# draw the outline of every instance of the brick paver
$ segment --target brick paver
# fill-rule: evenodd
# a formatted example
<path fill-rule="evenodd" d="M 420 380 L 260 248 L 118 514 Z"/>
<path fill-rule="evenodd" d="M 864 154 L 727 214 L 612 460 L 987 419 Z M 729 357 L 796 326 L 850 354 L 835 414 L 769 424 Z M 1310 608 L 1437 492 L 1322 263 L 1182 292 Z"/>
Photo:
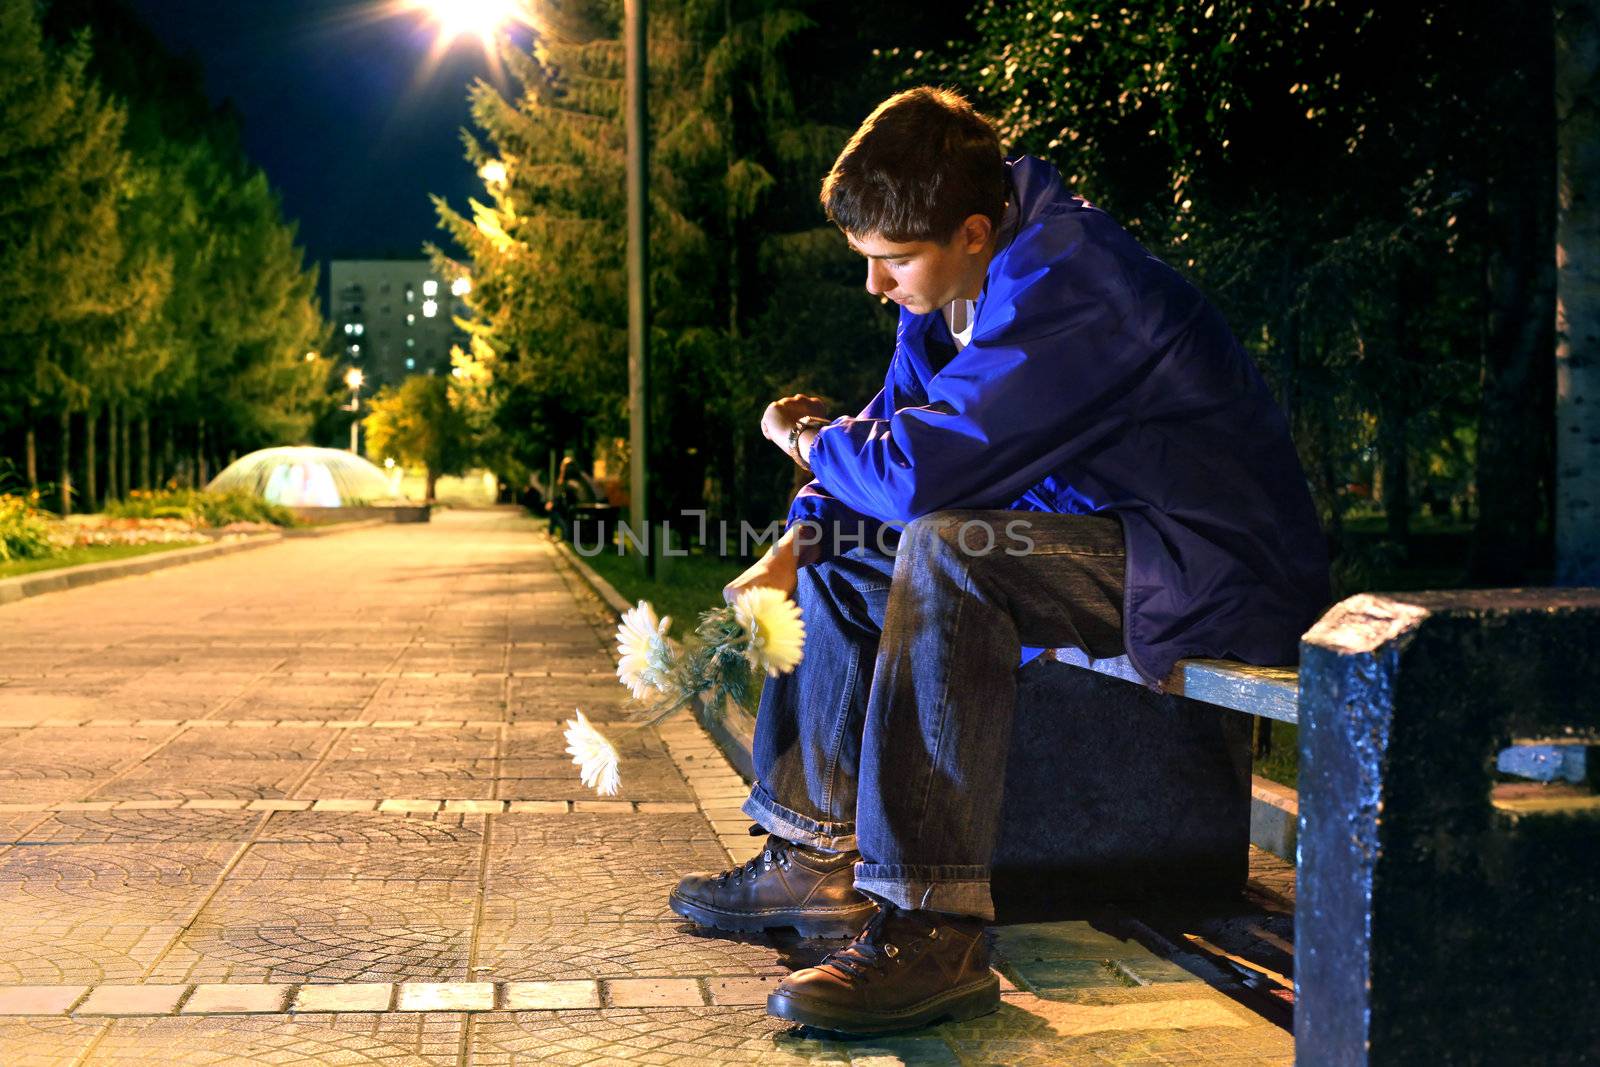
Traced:
<path fill-rule="evenodd" d="M 765 1016 L 765 994 L 787 969 L 813 962 L 829 947 L 781 935 L 718 937 L 684 923 L 666 907 L 666 893 L 685 870 L 718 868 L 761 847 L 737 812 L 744 786 L 707 737 L 688 720 L 622 735 L 624 793 L 606 800 L 585 792 L 563 752 L 560 724 L 579 705 L 598 723 L 625 719 L 624 692 L 611 677 L 611 619 L 530 521 L 505 512 L 439 513 L 429 525 L 383 526 L 277 546 L 0 606 L 0 1064 L 196 1063 L 980 1063 L 1289 1062 L 1293 1047 L 1283 1027 L 1249 1009 L 1240 964 L 1280 978 L 1292 967 L 1286 919 L 1153 917 L 1141 937 L 1099 922 L 1008 927 L 1000 932 L 1006 1006 L 988 1019 L 870 1043 L 830 1041 Z M 1268 889 L 1293 893 L 1281 869 Z"/>

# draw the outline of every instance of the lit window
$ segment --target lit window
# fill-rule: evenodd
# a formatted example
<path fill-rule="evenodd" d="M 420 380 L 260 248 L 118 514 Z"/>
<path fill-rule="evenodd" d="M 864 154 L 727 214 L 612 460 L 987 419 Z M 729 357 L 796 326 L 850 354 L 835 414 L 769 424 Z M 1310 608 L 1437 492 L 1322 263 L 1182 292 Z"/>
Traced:
<path fill-rule="evenodd" d="M 435 300 L 429 299 L 424 301 L 422 308 L 424 317 L 431 318 L 437 315 L 438 305 Z"/>
<path fill-rule="evenodd" d="M 408 304 L 414 302 L 414 289 L 408 285 L 405 291 L 405 300 Z"/>
<path fill-rule="evenodd" d="M 415 369 L 415 358 L 407 358 L 405 362 L 408 370 Z"/>
<path fill-rule="evenodd" d="M 438 290 L 438 281 L 429 279 L 423 282 L 423 295 L 426 297 L 433 297 L 437 296 Z"/>
<path fill-rule="evenodd" d="M 415 313 L 408 313 L 406 317 L 407 325 L 412 327 L 415 323 Z"/>
<path fill-rule="evenodd" d="M 451 286 L 451 291 L 452 295 L 459 297 L 466 295 L 471 291 L 471 282 L 469 278 L 461 277 L 455 280 Z"/>

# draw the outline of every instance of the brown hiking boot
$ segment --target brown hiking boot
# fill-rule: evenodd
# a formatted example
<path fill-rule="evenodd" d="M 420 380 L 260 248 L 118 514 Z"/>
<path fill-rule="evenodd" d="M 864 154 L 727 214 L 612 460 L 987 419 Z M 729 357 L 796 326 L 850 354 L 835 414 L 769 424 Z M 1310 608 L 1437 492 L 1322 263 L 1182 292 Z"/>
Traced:
<path fill-rule="evenodd" d="M 819 966 L 795 971 L 768 996 L 768 1014 L 805 1025 L 842 1034 L 874 1035 L 975 1018 L 999 1009 L 999 981 L 989 968 L 989 947 L 983 920 L 924 911 L 908 911 L 885 905 L 850 945 L 829 955 Z"/>
<path fill-rule="evenodd" d="M 684 877 L 669 897 L 672 911 L 701 925 L 729 931 L 756 931 L 786 926 L 795 928 L 803 937 L 828 938 L 849 937 L 875 912 L 874 902 L 853 887 L 853 866 L 859 859 L 858 852 L 824 853 L 769 836 L 762 853 L 741 865 L 719 873 L 697 873 Z"/>

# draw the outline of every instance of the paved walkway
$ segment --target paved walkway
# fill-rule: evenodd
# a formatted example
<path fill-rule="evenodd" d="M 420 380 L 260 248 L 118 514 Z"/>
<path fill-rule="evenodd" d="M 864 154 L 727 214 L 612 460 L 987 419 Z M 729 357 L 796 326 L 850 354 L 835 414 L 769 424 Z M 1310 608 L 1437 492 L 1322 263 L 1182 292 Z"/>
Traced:
<path fill-rule="evenodd" d="M 764 993 L 787 968 L 813 961 L 829 946 L 783 939 L 705 937 L 666 910 L 666 892 L 682 871 L 721 867 L 751 842 L 723 836 L 743 786 L 703 734 L 686 721 L 628 738 L 621 799 L 597 802 L 582 789 L 562 750 L 559 722 L 580 705 L 596 721 L 616 721 L 623 691 L 611 677 L 610 619 L 530 523 L 509 512 L 440 513 L 430 525 L 382 527 L 302 540 L 0 607 L 0 1064 L 317 1064 L 916 1063 L 920 1064 L 1289 1063 L 1293 1051 L 1286 1031 L 1251 1010 L 1242 972 L 1213 973 L 1225 950 L 1166 959 L 1114 921 L 1006 928 L 999 934 L 1008 991 L 997 1016 L 888 1042 L 824 1042 L 765 1016 Z M 1246 916 L 1260 943 L 1281 937 Z"/>

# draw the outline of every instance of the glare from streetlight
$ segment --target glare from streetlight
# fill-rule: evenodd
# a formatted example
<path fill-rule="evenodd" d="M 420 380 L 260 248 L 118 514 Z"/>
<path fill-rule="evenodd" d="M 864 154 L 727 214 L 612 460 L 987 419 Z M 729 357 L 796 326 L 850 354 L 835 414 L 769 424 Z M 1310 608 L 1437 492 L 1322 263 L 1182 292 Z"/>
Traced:
<path fill-rule="evenodd" d="M 503 29 L 515 23 L 528 21 L 524 6 L 519 0 L 410 0 L 410 7 L 428 14 L 435 21 L 440 45 L 448 47 L 461 37 L 476 36 L 487 51 L 492 49 L 495 35 Z"/>
<path fill-rule="evenodd" d="M 508 178 L 508 171 L 504 162 L 497 159 L 491 159 L 481 166 L 478 172 L 479 176 L 490 186 L 506 184 Z"/>
<path fill-rule="evenodd" d="M 364 383 L 365 378 L 361 369 L 357 368 L 350 368 L 345 375 L 345 383 L 352 391 L 356 391 L 360 389 Z"/>

